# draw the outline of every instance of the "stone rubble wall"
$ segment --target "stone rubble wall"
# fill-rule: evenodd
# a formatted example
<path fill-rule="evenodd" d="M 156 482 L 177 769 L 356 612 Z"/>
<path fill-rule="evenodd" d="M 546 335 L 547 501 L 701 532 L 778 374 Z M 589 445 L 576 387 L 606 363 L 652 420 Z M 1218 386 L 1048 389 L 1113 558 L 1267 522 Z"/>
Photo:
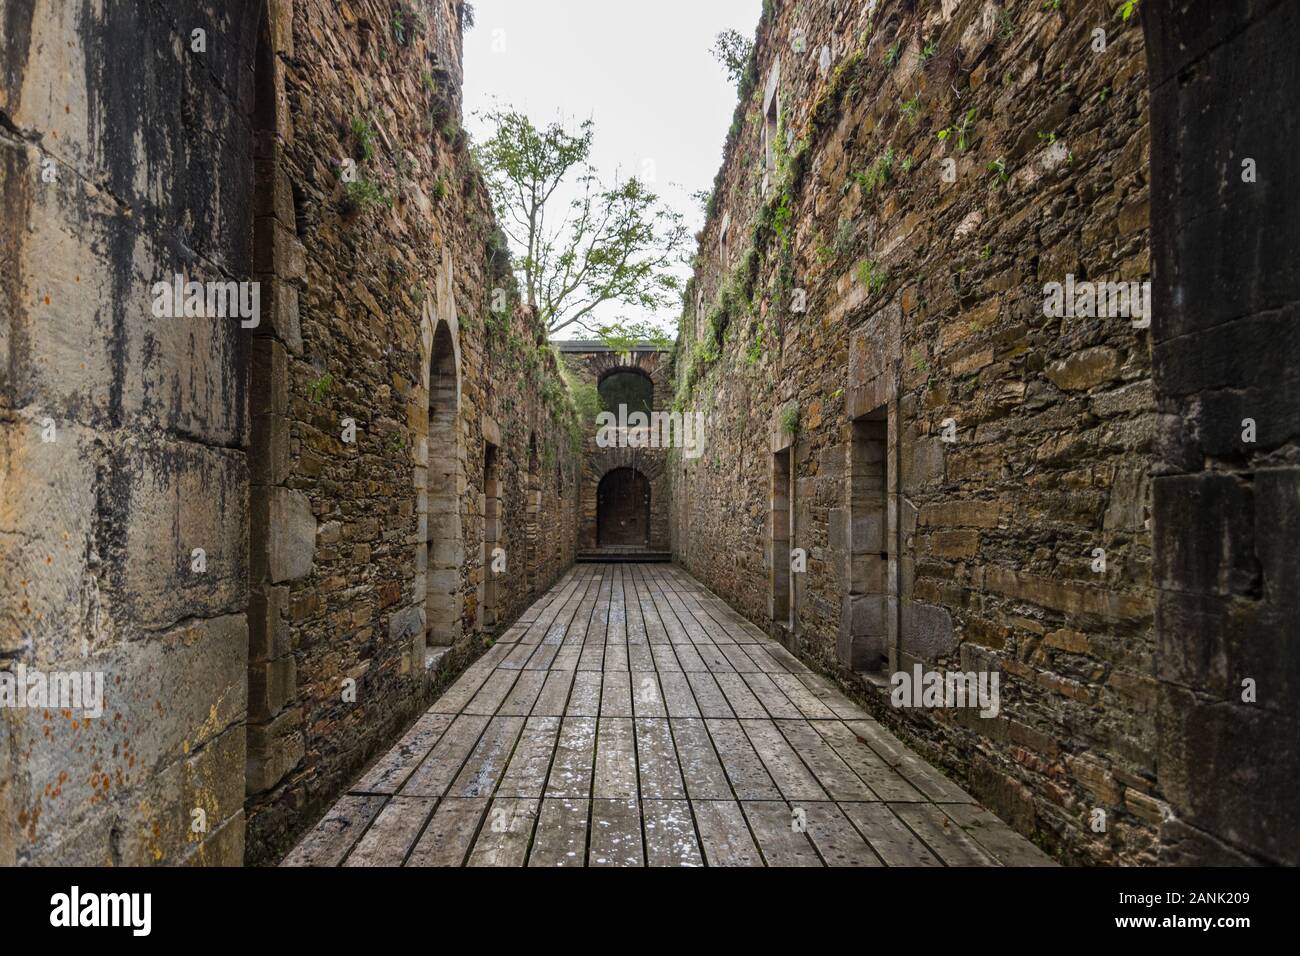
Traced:
<path fill-rule="evenodd" d="M 8 666 L 103 671 L 108 683 L 104 717 L 5 707 L 0 716 L 0 863 L 170 864 L 268 862 L 492 640 L 482 633 L 485 440 L 497 444 L 501 537 L 508 569 L 496 578 L 496 631 L 510 622 L 574 560 L 579 476 L 573 415 L 535 314 L 519 306 L 486 193 L 460 126 L 461 4 L 452 0 L 195 4 L 38 5 L 17 0 L 3 18 L 4 82 L 0 86 L 0 350 L 0 658 Z M 150 287 L 178 271 L 190 278 L 259 281 L 262 324 L 251 331 L 230 320 L 153 318 Z M 453 346 L 455 426 L 430 434 L 431 388 L 447 397 L 429 365 L 446 341 Z M 358 203 L 342 181 L 346 158 L 375 188 Z M 459 561 L 449 570 L 428 567 L 433 541 Z M 450 607 L 455 620 L 429 621 L 428 609 Z M 191 549 L 205 549 L 206 570 L 192 571 Z M 424 663 L 437 646 L 449 647 L 434 670 Z M 41 441 L 45 419 L 57 425 L 57 441 Z M 496 289 L 509 293 L 505 310 L 492 312 Z M 42 182 L 43 161 L 53 159 L 56 180 Z M 344 418 L 355 422 L 355 441 L 344 441 Z M 192 49 L 193 30 L 204 30 L 204 51 Z"/>
<path fill-rule="evenodd" d="M 756 49 L 704 227 L 675 362 L 680 404 L 705 410 L 710 425 L 705 456 L 695 464 L 674 460 L 674 551 L 687 569 L 810 661 L 851 681 L 844 652 L 861 617 L 884 614 L 890 624 L 890 669 L 996 671 L 1001 680 L 1001 714 L 984 720 L 968 710 L 889 709 L 886 688 L 861 683 L 887 717 L 1012 825 L 1074 861 L 1150 863 L 1163 806 L 1156 781 L 1149 459 L 1155 423 L 1149 335 L 1126 318 L 1047 318 L 1042 287 L 1067 278 L 1140 282 L 1149 278 L 1148 99 L 1142 31 L 1103 2 L 999 4 L 989 0 L 846 2 L 766 3 Z M 807 572 L 794 575 L 794 631 L 770 616 L 773 453 L 790 446 L 794 459 L 794 546 L 807 552 Z M 852 525 L 850 420 L 879 407 L 888 418 L 888 520 L 876 531 Z M 896 600 L 849 597 L 852 539 L 883 533 Z M 776 127 L 770 165 L 764 157 L 767 115 Z M 1093 809 L 1106 811 L 1106 833 L 1090 828 Z M 1093 571 L 1095 548 L 1105 549 L 1105 572 Z M 1096 29 L 1106 31 L 1105 53 L 1091 47 Z"/>
<path fill-rule="evenodd" d="M 601 480 L 616 468 L 632 468 L 644 476 L 650 485 L 649 549 L 667 551 L 670 545 L 671 486 L 667 474 L 669 449 L 650 447 L 600 447 L 597 442 L 598 431 L 593 423 L 584 437 L 582 460 L 581 510 L 578 531 L 578 549 L 593 550 L 598 547 L 597 492 Z M 653 387 L 652 412 L 671 412 L 673 392 L 670 357 L 667 353 L 644 350 L 621 353 L 606 351 L 579 352 L 566 350 L 562 355 L 573 381 L 580 385 L 598 386 L 603 377 L 621 371 L 636 371 L 647 375 Z"/>

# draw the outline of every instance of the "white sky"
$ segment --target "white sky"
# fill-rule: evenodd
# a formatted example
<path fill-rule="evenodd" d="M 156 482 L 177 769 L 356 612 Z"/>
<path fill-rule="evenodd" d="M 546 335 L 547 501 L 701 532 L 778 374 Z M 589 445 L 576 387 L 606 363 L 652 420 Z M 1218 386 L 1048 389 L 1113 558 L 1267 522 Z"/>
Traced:
<path fill-rule="evenodd" d="M 736 90 L 710 51 L 717 33 L 732 28 L 751 38 L 762 8 L 759 0 L 474 0 L 476 26 L 465 35 L 464 103 L 466 127 L 477 142 L 486 138 L 485 127 L 473 114 L 497 103 L 521 109 L 539 127 L 563 117 L 569 129 L 588 117 L 596 123 L 592 162 L 604 181 L 612 181 L 616 172 L 638 175 L 684 216 L 692 234 L 686 255 L 694 254 L 693 234 L 703 223 L 703 212 L 689 194 L 711 188 L 736 103 Z M 675 333 L 677 304 L 651 317 L 619 305 L 607 305 L 599 314 L 602 318 L 653 319 L 664 329 Z M 583 336 L 572 327 L 561 332 L 563 338 Z"/>

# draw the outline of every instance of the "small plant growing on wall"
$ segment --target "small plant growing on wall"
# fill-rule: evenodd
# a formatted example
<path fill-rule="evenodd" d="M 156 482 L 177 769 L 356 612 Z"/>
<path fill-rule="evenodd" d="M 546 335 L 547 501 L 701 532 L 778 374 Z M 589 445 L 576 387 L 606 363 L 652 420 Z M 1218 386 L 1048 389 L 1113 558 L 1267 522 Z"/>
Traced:
<path fill-rule="evenodd" d="M 380 205 L 391 206 L 392 201 L 384 189 L 371 179 L 359 175 L 355 180 L 345 183 L 341 210 L 347 215 L 358 213 Z"/>
<path fill-rule="evenodd" d="M 333 378 L 331 373 L 326 372 L 309 384 L 308 390 L 310 399 L 312 403 L 319 403 L 332 386 L 333 382 Z"/>
<path fill-rule="evenodd" d="M 370 160 L 375 154 L 376 131 L 363 117 L 354 117 L 351 122 L 351 131 L 354 143 L 354 158 L 362 162 Z"/>
<path fill-rule="evenodd" d="M 959 151 L 965 152 L 969 145 L 969 139 L 974 127 L 974 123 L 977 113 L 977 109 L 972 107 L 963 114 L 960 120 L 950 126 L 938 131 L 937 135 L 938 139 L 945 142 L 951 138 L 955 138 Z"/>
<path fill-rule="evenodd" d="M 1008 40 L 1012 38 L 1016 31 L 1016 25 L 1014 20 L 1009 11 L 1004 10 L 999 13 L 997 20 L 998 28 L 998 33 L 1001 39 Z"/>
<path fill-rule="evenodd" d="M 785 434 L 793 436 L 798 434 L 800 423 L 800 409 L 797 402 L 791 402 L 785 406 L 781 413 L 780 422 L 782 430 Z"/>
<path fill-rule="evenodd" d="M 895 162 L 895 150 L 891 147 L 887 147 L 872 163 L 865 172 L 856 174 L 857 181 L 865 193 L 869 194 L 886 183 L 891 177 Z"/>
<path fill-rule="evenodd" d="M 1005 158 L 1000 157 L 989 163 L 987 167 L 988 171 L 994 174 L 997 185 L 1001 186 L 1008 182 L 1010 178 L 1007 168 L 1007 164 Z"/>
<path fill-rule="evenodd" d="M 873 294 L 881 290 L 884 286 L 887 276 L 886 270 L 869 259 L 864 259 L 859 264 L 857 271 L 857 280 Z"/>
<path fill-rule="evenodd" d="M 746 364 L 751 365 L 755 365 L 761 360 L 763 353 L 763 348 L 765 325 L 761 324 L 755 328 L 755 335 L 746 353 L 745 358 Z"/>
<path fill-rule="evenodd" d="M 415 8 L 409 2 L 399 2 L 393 12 L 391 24 L 393 38 L 398 47 L 408 47 L 419 37 L 424 35 L 425 29 L 423 19 Z"/>
<path fill-rule="evenodd" d="M 921 99 L 921 94 L 918 92 L 909 99 L 901 102 L 901 112 L 913 125 L 918 121 L 920 113 Z"/>

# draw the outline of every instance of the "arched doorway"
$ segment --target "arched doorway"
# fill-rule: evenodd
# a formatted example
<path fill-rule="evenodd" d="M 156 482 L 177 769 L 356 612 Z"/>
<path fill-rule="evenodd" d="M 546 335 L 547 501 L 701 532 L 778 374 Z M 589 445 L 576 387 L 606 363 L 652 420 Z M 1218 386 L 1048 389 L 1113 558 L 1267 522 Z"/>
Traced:
<path fill-rule="evenodd" d="M 598 389 L 604 409 L 618 414 L 620 406 L 625 406 L 627 415 L 639 412 L 649 415 L 654 407 L 654 388 L 652 380 L 645 372 L 639 369 L 619 369 L 603 375 L 598 384 Z"/>
<path fill-rule="evenodd" d="M 599 547 L 647 547 L 649 542 L 650 514 L 650 483 L 643 474 L 632 468 L 616 468 L 602 477 L 597 490 L 597 532 Z"/>
<path fill-rule="evenodd" d="M 427 648 L 444 647 L 454 643 L 461 630 L 460 577 L 463 554 L 459 491 L 461 470 L 457 436 L 457 378 L 455 344 L 448 322 L 439 320 L 436 325 L 430 354 L 427 459 L 427 547 L 425 603 Z"/>

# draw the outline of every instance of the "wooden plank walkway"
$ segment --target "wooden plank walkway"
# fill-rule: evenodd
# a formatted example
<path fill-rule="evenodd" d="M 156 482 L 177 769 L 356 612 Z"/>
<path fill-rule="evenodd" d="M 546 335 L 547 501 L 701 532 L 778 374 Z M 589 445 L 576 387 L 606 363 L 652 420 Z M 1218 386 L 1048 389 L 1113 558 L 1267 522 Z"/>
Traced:
<path fill-rule="evenodd" d="M 284 859 L 285 866 L 755 866 L 917 866 L 1054 865 L 1051 860 L 903 744 L 826 680 L 812 672 L 677 566 L 659 563 L 578 564 L 529 610 L 371 767 Z"/>

